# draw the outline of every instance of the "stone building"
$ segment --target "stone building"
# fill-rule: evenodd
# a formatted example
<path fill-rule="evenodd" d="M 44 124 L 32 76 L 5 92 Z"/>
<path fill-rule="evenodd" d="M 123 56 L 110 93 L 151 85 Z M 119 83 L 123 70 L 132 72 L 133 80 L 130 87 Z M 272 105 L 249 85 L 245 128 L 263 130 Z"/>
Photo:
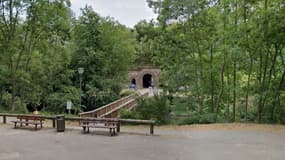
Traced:
<path fill-rule="evenodd" d="M 156 87 L 158 87 L 159 83 L 159 78 L 161 70 L 159 68 L 155 67 L 147 66 L 143 66 L 145 67 L 136 68 L 132 70 L 128 73 L 128 76 L 129 84 L 135 84 L 138 89 L 147 88 L 151 86 Z"/>

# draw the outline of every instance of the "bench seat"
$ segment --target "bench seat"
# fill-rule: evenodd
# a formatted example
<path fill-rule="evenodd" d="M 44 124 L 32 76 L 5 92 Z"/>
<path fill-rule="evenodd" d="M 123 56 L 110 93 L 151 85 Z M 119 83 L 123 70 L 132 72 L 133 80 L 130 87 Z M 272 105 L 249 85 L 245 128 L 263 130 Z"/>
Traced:
<path fill-rule="evenodd" d="M 96 125 L 80 125 L 80 127 L 84 127 L 97 128 L 118 128 L 115 126 L 110 126 Z"/>
<path fill-rule="evenodd" d="M 80 125 L 83 129 L 84 133 L 89 133 L 90 128 L 104 128 L 109 129 L 109 135 L 112 136 L 116 135 L 116 130 L 118 127 L 118 122 L 117 120 L 101 119 L 89 119 L 87 120 L 83 120 Z"/>

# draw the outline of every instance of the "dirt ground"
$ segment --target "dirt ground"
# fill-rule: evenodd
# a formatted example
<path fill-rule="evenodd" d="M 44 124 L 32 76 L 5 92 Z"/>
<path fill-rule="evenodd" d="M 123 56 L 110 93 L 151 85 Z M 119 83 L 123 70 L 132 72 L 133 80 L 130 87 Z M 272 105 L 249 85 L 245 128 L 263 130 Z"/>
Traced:
<path fill-rule="evenodd" d="M 65 133 L 57 133 L 55 129 L 48 127 L 38 131 L 34 131 L 30 129 L 13 129 L 13 125 L 6 125 L 0 124 L 0 160 L 49 160 L 53 159 L 68 160 L 77 160 L 79 159 L 92 160 L 96 159 L 101 160 L 110 160 L 114 159 L 119 160 L 285 160 L 285 126 L 277 125 L 236 124 L 193 125 L 189 126 L 169 126 L 155 127 L 155 135 L 151 137 L 148 133 L 150 129 L 146 126 L 122 126 L 122 132 L 117 136 L 110 138 L 105 130 L 92 130 L 90 134 L 83 134 L 80 128 L 73 126 L 70 127 L 71 122 Z"/>

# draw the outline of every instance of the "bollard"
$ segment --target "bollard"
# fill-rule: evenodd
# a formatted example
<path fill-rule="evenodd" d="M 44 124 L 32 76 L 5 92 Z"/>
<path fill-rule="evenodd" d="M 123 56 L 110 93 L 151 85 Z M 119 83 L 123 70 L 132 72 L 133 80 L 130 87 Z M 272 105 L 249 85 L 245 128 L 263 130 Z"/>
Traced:
<path fill-rule="evenodd" d="M 54 129 L 56 126 L 55 119 L 56 118 L 52 119 L 52 125 Z"/>
<path fill-rule="evenodd" d="M 153 135 L 154 133 L 154 124 L 152 122 L 150 125 L 150 134 Z"/>
<path fill-rule="evenodd" d="M 3 115 L 3 123 L 6 124 L 6 115 Z"/>

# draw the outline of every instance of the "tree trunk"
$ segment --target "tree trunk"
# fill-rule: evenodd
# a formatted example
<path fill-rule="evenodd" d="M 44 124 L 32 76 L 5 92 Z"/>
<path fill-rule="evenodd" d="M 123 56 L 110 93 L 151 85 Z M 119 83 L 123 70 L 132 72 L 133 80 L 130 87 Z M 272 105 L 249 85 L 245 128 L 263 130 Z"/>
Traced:
<path fill-rule="evenodd" d="M 215 121 L 217 121 L 217 117 L 219 112 L 220 104 L 224 91 L 224 74 L 226 63 L 225 56 L 224 59 L 222 66 L 221 73 L 220 72 L 221 76 L 221 86 L 219 95 L 217 100 L 216 111 Z"/>
<path fill-rule="evenodd" d="M 211 107 L 210 109 L 211 113 L 214 113 L 214 85 L 213 70 L 213 45 L 211 45 L 210 53 L 210 57 L 211 71 L 210 75 L 211 83 Z"/>
<path fill-rule="evenodd" d="M 12 80 L 12 91 L 11 106 L 11 111 L 15 111 L 15 107 L 16 109 L 15 104 L 16 90 L 16 85 L 15 80 Z"/>
<path fill-rule="evenodd" d="M 236 79 L 237 76 L 236 73 L 237 75 L 236 71 L 237 73 L 236 68 L 236 60 L 234 60 L 234 71 L 233 86 L 234 86 L 233 89 L 234 87 L 233 92 L 233 122 L 235 122 L 236 116 L 236 85 L 237 79 L 236 81 L 237 77 Z"/>
<path fill-rule="evenodd" d="M 197 34 L 196 27 L 194 19 L 192 19 L 193 25 L 192 23 L 194 30 L 195 40 L 197 48 L 197 50 L 199 57 L 199 73 L 198 77 L 199 91 L 199 112 L 202 112 L 204 104 L 204 98 L 203 85 L 202 87 L 203 83 L 203 69 L 202 56 L 202 52 L 201 52 L 199 40 Z"/>
<path fill-rule="evenodd" d="M 234 58 L 234 71 L 233 86 L 234 86 L 233 93 L 233 122 L 235 122 L 236 118 L 236 92 L 237 88 L 236 90 L 237 86 L 237 60 L 236 56 L 237 52 L 233 54 L 235 55 Z M 235 2 L 235 30 L 236 34 L 238 31 L 237 26 L 238 28 L 237 24 L 238 26 L 237 22 L 238 24 L 238 4 L 236 0 Z M 237 44 L 237 42 L 234 43 Z"/>
<path fill-rule="evenodd" d="M 284 68 L 279 84 L 276 90 L 275 89 L 275 93 L 273 97 L 272 105 L 271 114 L 271 118 L 272 122 L 275 122 L 275 118 L 274 118 L 275 116 L 274 115 L 277 104 L 278 104 L 278 107 L 280 107 L 280 92 L 282 89 L 283 84 L 284 86 L 285 80 L 285 65 Z M 282 51 L 283 50 L 279 51 L 282 52 Z"/>
<path fill-rule="evenodd" d="M 260 54 L 260 58 L 259 75 L 259 85 L 260 83 L 259 92 L 258 111 L 258 122 L 260 123 L 262 119 L 262 114 L 265 102 L 264 101 L 264 95 L 266 79 L 266 75 L 268 62 L 269 54 L 268 34 L 268 17 L 266 14 L 264 24 L 264 38 L 266 49 L 266 56 L 264 60 L 264 67 L 263 64 L 263 54 L 261 49 Z M 268 1 L 266 0 L 264 0 L 264 10 L 267 11 L 268 5 Z"/>
<path fill-rule="evenodd" d="M 3 96 L 3 87 L 1 87 L 0 90 L 0 110 L 2 108 L 2 104 Z"/>
<path fill-rule="evenodd" d="M 231 92 L 227 92 L 226 99 L 226 117 L 225 115 L 227 122 L 231 122 L 232 120 L 232 118 L 230 112 L 230 106 L 231 96 Z M 231 87 L 230 84 L 231 81 L 229 72 L 228 70 L 224 71 L 226 72 L 227 82 L 227 88 L 230 88 Z"/>
<path fill-rule="evenodd" d="M 216 123 L 217 119 L 220 107 L 221 100 L 224 92 L 224 74 L 226 65 L 226 61 L 227 57 L 226 49 L 224 47 L 223 54 L 223 62 L 220 75 L 221 77 L 221 83 L 220 90 L 217 101 L 216 106 L 216 112 L 215 121 Z M 223 28 L 225 32 L 226 29 L 226 18 L 227 14 L 225 13 L 224 14 L 223 23 Z M 223 8 L 225 12 L 226 10 L 226 8 L 227 6 L 225 2 L 223 2 Z M 225 39 L 225 33 L 223 33 L 223 34 L 224 41 L 223 39 L 224 46 L 226 44 Z"/>
<path fill-rule="evenodd" d="M 253 65 L 253 59 L 251 55 L 250 57 L 250 64 L 248 72 L 247 86 L 246 93 L 245 109 L 245 120 L 247 123 L 248 109 L 248 100 L 249 96 L 250 84 L 252 71 Z"/>

